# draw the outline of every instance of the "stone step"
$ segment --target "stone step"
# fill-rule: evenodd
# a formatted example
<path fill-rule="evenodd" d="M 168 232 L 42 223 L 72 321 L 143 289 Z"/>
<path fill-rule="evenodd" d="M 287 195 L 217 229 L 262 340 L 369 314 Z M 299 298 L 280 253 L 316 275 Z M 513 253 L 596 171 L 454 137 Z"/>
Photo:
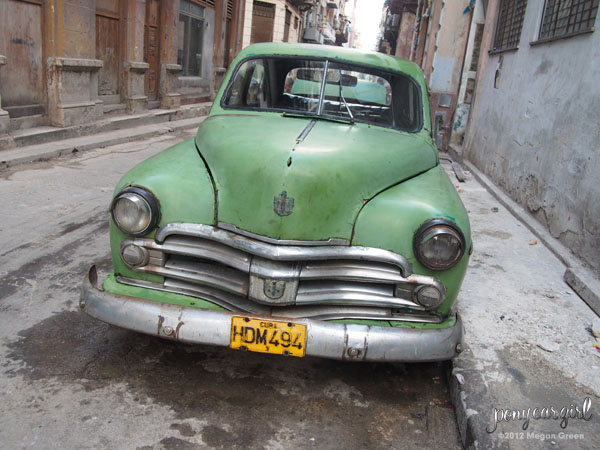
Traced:
<path fill-rule="evenodd" d="M 104 132 L 87 136 L 82 136 L 50 142 L 46 142 L 3 151 L 0 152 L 0 169 L 28 163 L 47 160 L 51 158 L 112 145 L 146 139 L 155 136 L 167 134 L 179 130 L 194 128 L 198 127 L 206 117 L 204 116 L 187 119 L 175 120 L 158 124 L 149 124 Z"/>
<path fill-rule="evenodd" d="M 179 119 L 185 119 L 190 118 L 207 115 L 210 111 L 211 105 L 212 107 L 212 102 L 204 102 L 206 103 L 201 103 L 185 105 L 181 106 L 176 112 L 176 117 Z"/>
<path fill-rule="evenodd" d="M 0 150 L 5 150 L 17 147 L 29 146 L 106 132 L 186 119 L 192 119 L 207 115 L 210 109 L 211 103 L 186 105 L 176 109 L 155 109 L 134 115 L 124 114 L 109 115 L 101 121 L 63 128 L 50 126 L 40 126 L 32 128 L 11 131 L 0 139 Z M 119 109 L 114 111 L 121 112 Z"/>
<path fill-rule="evenodd" d="M 106 102 L 103 106 L 103 111 L 105 115 L 110 114 L 122 114 L 124 113 L 126 109 L 126 105 L 124 104 L 119 103 L 111 104 L 106 104 Z"/>
<path fill-rule="evenodd" d="M 21 130 L 29 128 L 40 127 L 48 125 L 48 117 L 42 114 L 37 114 L 39 115 L 26 116 L 15 118 L 10 118 L 9 124 L 8 128 L 9 132 Z"/>
<path fill-rule="evenodd" d="M 11 118 L 19 118 L 29 116 L 40 115 L 45 113 L 45 109 L 43 105 L 39 104 L 34 104 L 30 105 L 9 106 L 3 105 L 3 109 L 8 112 Z"/>
<path fill-rule="evenodd" d="M 117 104 L 119 104 L 121 100 L 120 99 L 120 95 L 118 94 L 110 94 L 108 95 L 100 95 L 99 94 L 98 99 L 102 101 L 104 105 Z"/>

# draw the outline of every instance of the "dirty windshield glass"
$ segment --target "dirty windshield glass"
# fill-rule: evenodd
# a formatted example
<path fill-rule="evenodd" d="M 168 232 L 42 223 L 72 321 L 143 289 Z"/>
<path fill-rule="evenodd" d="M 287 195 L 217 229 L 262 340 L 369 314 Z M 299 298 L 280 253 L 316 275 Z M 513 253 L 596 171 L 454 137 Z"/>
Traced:
<path fill-rule="evenodd" d="M 240 65 L 224 97 L 223 105 L 230 108 L 285 112 L 319 116 L 352 122 L 364 122 L 416 132 L 420 127 L 420 101 L 417 85 L 408 77 L 365 67 L 321 61 L 284 58 L 261 58 L 247 60 Z"/>

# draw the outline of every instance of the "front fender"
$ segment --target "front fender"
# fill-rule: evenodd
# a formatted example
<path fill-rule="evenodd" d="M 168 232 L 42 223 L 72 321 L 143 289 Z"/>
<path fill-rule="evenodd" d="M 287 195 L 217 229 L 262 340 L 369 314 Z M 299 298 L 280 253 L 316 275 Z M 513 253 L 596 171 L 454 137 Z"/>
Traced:
<path fill-rule="evenodd" d="M 214 225 L 215 219 L 214 187 L 207 169 L 195 146 L 193 137 L 161 152 L 137 165 L 125 174 L 117 185 L 114 195 L 124 188 L 130 186 L 136 186 L 144 188 L 153 193 L 160 205 L 160 219 L 158 227 L 174 222 L 182 222 Z M 161 277 L 153 275 L 134 272 L 126 267 L 120 257 L 120 243 L 129 236 L 120 231 L 111 219 L 110 224 L 110 234 L 111 250 L 115 274 L 155 281 L 162 281 Z M 154 229 L 145 237 L 152 237 L 155 233 Z"/>
<path fill-rule="evenodd" d="M 369 201 L 362 209 L 355 223 L 352 245 L 381 248 L 395 252 L 407 258 L 412 264 L 414 273 L 431 276 L 443 282 L 446 288 L 446 300 L 435 310 L 445 316 L 451 309 L 457 297 L 459 289 L 466 272 L 471 244 L 470 226 L 467 212 L 458 194 L 441 165 L 437 166 L 411 179 L 385 190 Z M 466 251 L 459 263 L 451 269 L 443 271 L 434 271 L 423 266 L 416 258 L 413 251 L 413 240 L 415 232 L 427 221 L 440 218 L 453 222 L 462 230 L 466 243 Z"/>

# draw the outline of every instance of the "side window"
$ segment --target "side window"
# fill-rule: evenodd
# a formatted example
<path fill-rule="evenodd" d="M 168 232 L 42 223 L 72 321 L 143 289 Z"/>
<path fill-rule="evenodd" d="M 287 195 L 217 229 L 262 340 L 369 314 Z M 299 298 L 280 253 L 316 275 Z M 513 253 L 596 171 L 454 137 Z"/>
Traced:
<path fill-rule="evenodd" d="M 265 78 L 264 60 L 249 60 L 242 65 L 237 72 L 230 91 L 225 103 L 228 106 L 253 107 L 266 107 Z"/>
<path fill-rule="evenodd" d="M 246 106 L 253 107 L 266 107 L 265 92 L 265 71 L 262 62 L 261 62 L 254 65 L 248 88 L 246 103 Z"/>
<path fill-rule="evenodd" d="M 415 83 L 401 77 L 398 77 L 395 83 L 394 90 L 394 106 L 396 126 L 405 129 L 415 129 L 420 119 L 418 104 L 419 106 L 419 88 Z"/>

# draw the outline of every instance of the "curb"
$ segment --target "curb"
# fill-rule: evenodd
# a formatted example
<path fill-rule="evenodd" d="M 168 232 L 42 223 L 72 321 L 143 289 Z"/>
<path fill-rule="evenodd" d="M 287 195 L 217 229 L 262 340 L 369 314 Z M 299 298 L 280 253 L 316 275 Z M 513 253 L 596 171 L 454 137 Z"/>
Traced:
<path fill-rule="evenodd" d="M 528 229 L 567 267 L 563 276 L 564 280 L 594 312 L 596 315 L 600 316 L 600 282 L 589 269 L 576 259 L 567 248 L 549 233 L 541 223 L 531 216 L 528 212 L 509 197 L 502 191 L 484 174 L 477 169 L 471 162 L 464 160 L 463 164 L 474 176 L 477 181 L 504 207 Z"/>
<path fill-rule="evenodd" d="M 204 120 L 206 116 L 201 117 L 165 122 L 161 124 L 152 124 L 132 128 L 105 132 L 93 135 L 79 137 L 25 147 L 21 147 L 0 151 L 0 170 L 24 164 L 43 161 L 73 153 L 130 142 L 137 140 L 142 140 L 180 130 L 198 127 Z"/>
<path fill-rule="evenodd" d="M 454 407 L 459 433 L 464 449 L 509 449 L 508 442 L 495 440 L 493 434 L 488 433 L 485 429 L 488 425 L 488 418 L 477 412 L 485 410 L 480 405 L 491 405 L 492 401 L 489 392 L 468 347 L 458 356 L 451 360 L 452 366 L 452 371 L 448 373 L 448 383 L 451 401 Z M 464 384 L 460 384 L 456 374 L 461 375 L 468 381 Z"/>

